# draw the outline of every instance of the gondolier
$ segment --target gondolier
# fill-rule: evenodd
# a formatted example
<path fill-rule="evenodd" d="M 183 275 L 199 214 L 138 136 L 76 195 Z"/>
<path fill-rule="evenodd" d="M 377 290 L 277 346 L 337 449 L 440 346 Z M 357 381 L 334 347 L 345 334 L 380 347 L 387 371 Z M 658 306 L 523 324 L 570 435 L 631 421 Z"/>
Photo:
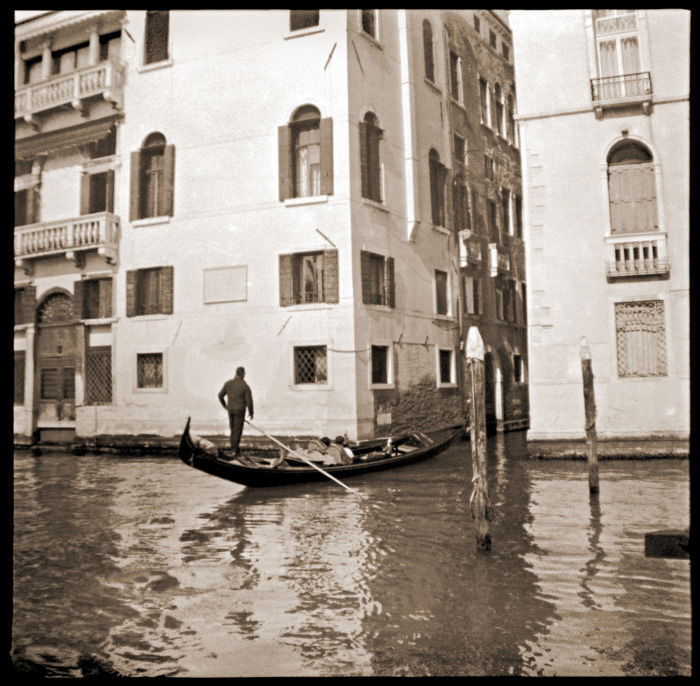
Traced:
<path fill-rule="evenodd" d="M 219 401 L 229 414 L 230 436 L 230 446 L 235 456 L 240 454 L 239 445 L 245 418 L 245 413 L 247 408 L 251 421 L 254 416 L 252 393 L 248 384 L 244 380 L 246 370 L 242 367 L 238 367 L 234 378 L 225 382 L 218 395 Z"/>

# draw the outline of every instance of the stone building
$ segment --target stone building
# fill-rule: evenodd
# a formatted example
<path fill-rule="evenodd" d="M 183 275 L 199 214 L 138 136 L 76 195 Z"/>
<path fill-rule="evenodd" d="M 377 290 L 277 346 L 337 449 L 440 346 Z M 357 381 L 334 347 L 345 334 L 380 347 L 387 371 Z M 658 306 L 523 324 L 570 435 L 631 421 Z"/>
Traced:
<path fill-rule="evenodd" d="M 225 435 L 228 423 L 215 395 L 239 364 L 246 367 L 259 424 L 275 434 L 347 434 L 360 438 L 400 430 L 462 423 L 465 403 L 464 342 L 469 325 L 478 326 L 487 345 L 487 404 L 492 426 L 512 429 L 527 423 L 527 404 L 523 244 L 511 40 L 504 13 L 485 10 L 325 10 L 213 11 L 76 10 L 47 12 L 16 24 L 15 319 L 15 435 L 17 440 L 112 441 L 135 435 L 167 438 L 179 434 L 189 414 L 198 433 Z"/>
<path fill-rule="evenodd" d="M 509 17 L 514 39 L 522 161 L 528 281 L 531 425 L 528 440 L 576 439 L 585 435 L 579 341 L 584 336 L 591 347 L 597 409 L 597 433 L 603 438 L 689 437 L 689 318 L 688 269 L 689 138 L 689 11 L 680 9 L 511 11 Z"/>

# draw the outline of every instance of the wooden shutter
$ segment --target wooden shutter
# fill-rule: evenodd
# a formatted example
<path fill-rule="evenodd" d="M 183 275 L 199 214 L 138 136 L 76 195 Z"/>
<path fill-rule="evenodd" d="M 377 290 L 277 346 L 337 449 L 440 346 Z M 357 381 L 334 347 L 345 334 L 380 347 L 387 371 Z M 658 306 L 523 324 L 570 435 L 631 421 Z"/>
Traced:
<path fill-rule="evenodd" d="M 30 224 L 40 222 L 40 185 L 33 185 L 27 192 L 27 223 Z"/>
<path fill-rule="evenodd" d="M 90 214 L 90 175 L 87 173 L 80 173 L 80 215 Z"/>
<path fill-rule="evenodd" d="M 99 296 L 100 303 L 99 304 L 99 308 L 100 316 L 106 318 L 112 316 L 112 278 L 107 278 L 100 281 Z"/>
<path fill-rule="evenodd" d="M 338 254 L 338 250 L 325 250 L 324 255 L 323 284 L 323 300 L 327 303 L 339 303 L 339 281 Z"/>
<path fill-rule="evenodd" d="M 174 216 L 174 184 L 175 162 L 175 145 L 166 145 L 164 149 L 163 170 L 163 182 L 159 190 L 159 214 L 163 216 Z"/>
<path fill-rule="evenodd" d="M 368 157 L 367 164 L 368 168 L 369 192 L 368 197 L 378 202 L 381 202 L 381 174 L 380 147 L 380 141 L 383 131 L 379 128 L 373 125 L 368 125 L 367 129 Z"/>
<path fill-rule="evenodd" d="M 114 170 L 108 170 L 106 173 L 106 187 L 105 191 L 106 195 L 106 211 L 110 213 L 114 211 Z"/>
<path fill-rule="evenodd" d="M 292 197 L 291 189 L 290 140 L 291 139 L 289 126 L 286 125 L 278 127 L 278 163 L 279 185 L 279 200 L 282 201 Z"/>
<path fill-rule="evenodd" d="M 160 268 L 161 286 L 161 313 L 166 314 L 173 314 L 173 293 L 174 289 L 173 268 L 172 266 L 165 266 Z"/>
<path fill-rule="evenodd" d="M 86 283 L 81 279 L 74 282 L 74 289 L 73 302 L 74 311 L 78 318 L 84 319 L 87 316 L 85 310 L 85 291 L 84 287 Z"/>
<path fill-rule="evenodd" d="M 320 164 L 321 170 L 320 191 L 321 195 L 332 195 L 334 187 L 333 170 L 333 138 L 332 117 L 320 119 Z"/>
<path fill-rule="evenodd" d="M 360 160 L 361 182 L 361 192 L 363 198 L 370 198 L 369 162 L 368 155 L 368 125 L 364 122 L 359 122 L 359 128 Z"/>
<path fill-rule="evenodd" d="M 141 151 L 136 151 L 131 153 L 130 158 L 130 171 L 131 175 L 130 180 L 130 205 L 129 220 L 133 221 L 140 218 L 141 204 L 140 200 L 141 188 Z"/>
<path fill-rule="evenodd" d="M 23 287 L 21 291 L 22 304 L 21 307 L 21 322 L 15 322 L 18 323 L 31 323 L 34 321 L 37 303 L 36 298 L 36 287 L 32 285 L 28 285 Z"/>
<path fill-rule="evenodd" d="M 395 280 L 394 257 L 387 257 L 385 261 L 386 281 L 387 305 L 391 308 L 395 308 Z"/>
<path fill-rule="evenodd" d="M 279 276 L 280 298 L 280 306 L 285 307 L 294 304 L 293 281 L 293 254 L 281 254 L 279 257 Z"/>
<path fill-rule="evenodd" d="M 361 271 L 362 293 L 362 302 L 365 304 L 371 304 L 371 278 L 370 255 L 367 251 L 361 251 Z"/>
<path fill-rule="evenodd" d="M 126 317 L 132 317 L 137 315 L 137 274 L 138 270 L 127 270 L 126 275 Z"/>

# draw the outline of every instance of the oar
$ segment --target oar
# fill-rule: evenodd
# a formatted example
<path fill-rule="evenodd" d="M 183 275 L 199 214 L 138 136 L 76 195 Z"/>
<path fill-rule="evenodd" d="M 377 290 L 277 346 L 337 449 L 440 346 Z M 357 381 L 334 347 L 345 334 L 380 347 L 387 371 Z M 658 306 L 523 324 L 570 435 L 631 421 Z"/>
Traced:
<path fill-rule="evenodd" d="M 325 476 L 334 481 L 347 490 L 363 498 L 367 498 L 367 496 L 351 488 L 329 473 L 319 467 L 312 462 L 284 444 L 280 441 L 246 419 L 245 422 L 260 433 L 277 444 L 284 449 L 321 473 Z"/>

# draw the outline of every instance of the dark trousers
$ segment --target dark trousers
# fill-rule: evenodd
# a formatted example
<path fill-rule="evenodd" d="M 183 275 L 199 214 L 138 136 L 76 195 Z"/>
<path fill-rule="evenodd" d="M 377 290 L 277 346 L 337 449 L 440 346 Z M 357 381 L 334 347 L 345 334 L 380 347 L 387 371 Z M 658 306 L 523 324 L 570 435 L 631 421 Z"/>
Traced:
<path fill-rule="evenodd" d="M 241 410 L 237 410 L 229 411 L 230 441 L 231 449 L 237 453 L 239 450 L 239 445 L 244 424 L 245 413 L 245 409 Z"/>

